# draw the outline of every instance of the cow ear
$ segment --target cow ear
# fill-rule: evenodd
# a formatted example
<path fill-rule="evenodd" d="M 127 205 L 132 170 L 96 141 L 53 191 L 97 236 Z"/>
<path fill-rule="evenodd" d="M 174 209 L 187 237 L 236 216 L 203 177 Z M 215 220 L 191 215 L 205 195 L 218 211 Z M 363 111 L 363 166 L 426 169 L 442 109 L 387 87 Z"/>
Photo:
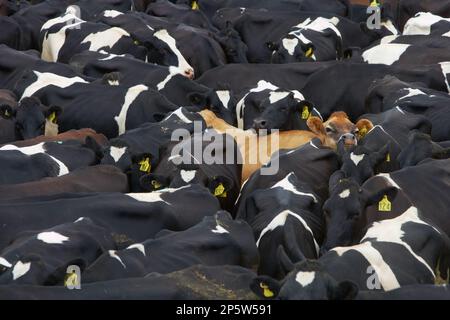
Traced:
<path fill-rule="evenodd" d="M 362 139 L 373 127 L 373 125 L 371 121 L 367 119 L 361 119 L 356 123 L 356 127 L 358 128 L 358 140 Z"/>
<path fill-rule="evenodd" d="M 307 125 L 312 132 L 320 136 L 326 136 L 326 131 L 322 121 L 319 117 L 313 116 L 307 120 Z"/>
<path fill-rule="evenodd" d="M 139 179 L 139 183 L 142 189 L 146 191 L 151 192 L 163 189 L 167 187 L 168 185 L 168 181 L 169 179 L 159 175 L 151 174 L 145 174 Z"/>
<path fill-rule="evenodd" d="M 266 45 L 269 50 L 273 51 L 277 51 L 279 49 L 279 45 L 277 43 L 273 42 L 266 42 Z"/>
<path fill-rule="evenodd" d="M 353 300 L 356 296 L 357 295 L 359 290 L 357 285 L 354 282 L 350 281 L 342 281 L 334 288 L 333 292 L 332 297 L 335 300 Z"/>
<path fill-rule="evenodd" d="M 208 181 L 208 188 L 214 196 L 218 197 L 219 198 L 226 198 L 227 196 L 227 192 L 231 190 L 233 183 L 231 179 L 227 177 L 223 176 L 216 176 Z"/>
<path fill-rule="evenodd" d="M 16 110 L 11 107 L 10 105 L 4 104 L 2 105 L 0 105 L 0 115 L 5 119 L 9 120 L 15 118 L 16 114 Z"/>
<path fill-rule="evenodd" d="M 309 43 L 304 49 L 305 57 L 310 58 L 312 58 L 314 54 L 315 50 L 315 46 L 311 43 Z"/>
<path fill-rule="evenodd" d="M 250 289 L 259 297 L 265 299 L 273 299 L 277 297 L 279 293 L 281 287 L 280 283 L 276 280 L 270 277 L 266 276 L 259 276 L 254 278 L 250 284 Z"/>
<path fill-rule="evenodd" d="M 387 143 L 377 152 L 372 152 L 370 155 L 370 156 L 371 163 L 374 167 L 379 164 L 386 159 L 387 159 L 387 155 L 389 150 L 389 144 Z"/>
<path fill-rule="evenodd" d="M 53 123 L 57 123 L 57 120 L 60 114 L 62 114 L 62 108 L 58 106 L 51 106 L 44 111 L 44 115 L 46 119 Z"/>
<path fill-rule="evenodd" d="M 203 93 L 195 92 L 193 93 L 189 93 L 187 96 L 188 100 L 195 106 L 208 107 L 210 103 L 209 93 Z"/>
<path fill-rule="evenodd" d="M 398 192 L 397 188 L 393 186 L 387 186 L 373 194 L 368 197 L 365 203 L 365 207 L 371 206 L 372 205 L 378 203 L 386 197 L 387 198 L 386 200 L 390 202 L 395 198 Z"/>
<path fill-rule="evenodd" d="M 345 175 L 345 174 L 342 170 L 338 170 L 332 174 L 329 180 L 329 190 L 331 193 L 333 189 L 338 185 L 340 181 L 346 178 Z"/>

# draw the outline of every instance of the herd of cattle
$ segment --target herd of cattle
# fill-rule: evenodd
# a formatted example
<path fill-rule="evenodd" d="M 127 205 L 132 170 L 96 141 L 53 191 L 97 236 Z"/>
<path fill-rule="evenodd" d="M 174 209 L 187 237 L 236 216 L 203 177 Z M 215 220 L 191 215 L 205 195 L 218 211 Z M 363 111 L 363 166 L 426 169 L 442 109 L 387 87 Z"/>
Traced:
<path fill-rule="evenodd" d="M 374 0 L 362 5 L 346 0 L 48 0 L 44 1 L 0 0 L 0 299 L 450 299 L 450 20 L 450 0 Z M 199 161 L 193 153 L 184 161 L 188 147 L 200 150 L 201 155 L 214 151 L 216 162 Z M 260 153 L 266 139 L 276 139 L 277 145 Z M 280 167 L 270 175 L 262 172 L 276 161 Z M 174 141 L 174 133 L 180 131 L 188 134 Z"/>

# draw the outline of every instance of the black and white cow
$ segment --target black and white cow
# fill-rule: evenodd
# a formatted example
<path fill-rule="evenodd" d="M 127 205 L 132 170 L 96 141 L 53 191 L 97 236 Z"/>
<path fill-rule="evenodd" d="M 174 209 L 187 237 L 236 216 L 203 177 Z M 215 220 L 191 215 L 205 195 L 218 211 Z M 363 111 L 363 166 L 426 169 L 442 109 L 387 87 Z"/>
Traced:
<path fill-rule="evenodd" d="M 128 129 L 136 128 L 145 122 L 156 122 L 160 120 L 169 112 L 176 110 L 176 106 L 169 101 L 161 94 L 142 84 L 131 87 L 108 85 L 100 83 L 89 83 L 79 77 L 66 78 L 52 73 L 43 73 L 36 71 L 30 71 L 25 73 L 16 88 L 16 92 L 23 98 L 36 95 L 44 104 L 61 106 L 63 112 L 57 122 L 61 132 L 73 129 L 91 128 L 100 133 L 105 134 L 109 139 L 124 133 Z"/>
<path fill-rule="evenodd" d="M 101 282 L 81 283 L 82 290 L 69 290 L 64 286 L 41 286 L 19 285 L 0 285 L 0 298 L 6 300 L 10 299 L 33 300 L 97 300 L 101 299 L 114 300 L 122 300 L 126 299 L 137 300 L 159 300 L 163 299 L 174 300 L 187 300 L 210 299 L 229 300 L 254 299 L 258 298 L 250 289 L 251 282 L 256 276 L 252 270 L 235 265 L 213 266 L 195 265 L 186 269 L 166 274 L 153 273 L 141 278 L 127 278 Z"/>
<path fill-rule="evenodd" d="M 388 291 L 400 288 L 407 285 L 428 284 L 434 284 L 439 275 L 446 277 L 447 272 L 449 253 L 449 239 L 433 226 L 421 219 L 418 209 L 411 206 L 397 217 L 373 223 L 369 227 L 361 242 L 352 246 L 334 248 L 322 256 L 316 261 L 307 260 L 294 265 L 289 261 L 285 261 L 285 268 L 292 271 L 280 282 L 268 277 L 260 276 L 252 281 L 252 288 L 260 297 L 267 298 L 306 300 L 310 299 L 341 300 L 355 298 L 359 290 L 381 290 Z M 445 269 L 445 274 L 437 273 L 441 268 Z"/>
<path fill-rule="evenodd" d="M 55 177 L 67 174 L 75 169 L 97 164 L 100 160 L 96 150 L 99 146 L 92 138 L 88 137 L 85 144 L 75 140 L 60 142 L 44 142 L 34 145 L 26 147 L 17 147 L 13 145 L 5 145 L 0 148 L 0 156 L 2 165 L 2 169 L 0 175 L 0 184 L 15 184 L 39 180 L 46 177 Z"/>
<path fill-rule="evenodd" d="M 246 222 L 233 220 L 228 212 L 222 211 L 212 216 L 206 217 L 198 224 L 184 231 L 178 232 L 172 232 L 162 231 L 155 239 L 133 244 L 125 249 L 118 251 L 110 251 L 102 255 L 83 272 L 82 278 L 85 283 L 132 277 L 142 277 L 152 272 L 167 273 L 183 269 L 197 264 L 206 265 L 238 265 L 252 269 L 258 264 L 258 254 L 250 227 Z"/>
<path fill-rule="evenodd" d="M 253 230 L 260 255 L 260 261 L 258 273 L 282 279 L 286 274 L 280 264 L 280 255 L 286 254 L 294 263 L 305 258 L 313 259 L 318 257 L 320 248 L 325 232 L 325 224 L 319 202 L 321 202 L 308 185 L 299 181 L 295 173 L 291 172 L 280 181 L 274 181 L 273 185 L 266 189 L 257 189 L 248 195 L 238 214 L 240 218 L 248 222 Z"/>
<path fill-rule="evenodd" d="M 115 249 L 115 243 L 108 230 L 96 224 L 90 219 L 84 219 L 60 225 L 37 232 L 33 231 L 25 231 L 19 234 L 11 244 L 1 250 L 0 257 L 1 264 L 0 284 L 18 284 L 51 285 L 63 283 L 68 265 L 77 265 L 82 271 L 91 264 L 104 252 Z"/>
<path fill-rule="evenodd" d="M 437 35 L 446 37 L 450 37 L 450 19 L 441 17 L 430 12 L 419 12 L 413 17 L 408 20 L 405 25 L 403 31 L 403 35 Z"/>
<path fill-rule="evenodd" d="M 0 205 L 2 225 L 2 232 L 0 238 L 0 248 L 7 246 L 20 232 L 31 230 L 40 230 L 50 228 L 56 225 L 74 221 L 81 217 L 91 218 L 93 222 L 106 228 L 113 236 L 118 249 L 122 249 L 134 243 L 144 241 L 154 237 L 160 230 L 167 229 L 177 231 L 186 229 L 198 223 L 206 216 L 215 214 L 220 208 L 217 198 L 207 189 L 198 185 L 193 185 L 175 189 L 167 189 L 156 192 L 146 193 L 70 193 L 7 201 L 3 201 Z"/>

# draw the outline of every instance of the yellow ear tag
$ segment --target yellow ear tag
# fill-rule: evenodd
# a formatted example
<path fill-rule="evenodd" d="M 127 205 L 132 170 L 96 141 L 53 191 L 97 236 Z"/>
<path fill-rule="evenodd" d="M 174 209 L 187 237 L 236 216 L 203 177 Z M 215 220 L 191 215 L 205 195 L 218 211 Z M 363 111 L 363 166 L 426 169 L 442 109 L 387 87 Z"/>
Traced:
<path fill-rule="evenodd" d="M 304 105 L 306 106 L 303 106 L 303 111 L 302 109 L 301 117 L 303 120 L 307 120 L 310 116 L 310 112 L 309 111 L 308 106 Z"/>
<path fill-rule="evenodd" d="M 153 180 L 152 179 L 151 184 L 155 189 L 159 189 L 161 186 L 161 185 L 157 180 Z"/>
<path fill-rule="evenodd" d="M 214 196 L 219 197 L 226 197 L 227 195 L 227 191 L 226 193 L 225 188 L 221 182 L 215 189 L 214 192 Z"/>
<path fill-rule="evenodd" d="M 359 139 L 361 139 L 366 135 L 368 131 L 366 127 L 364 127 L 360 129 L 358 133 L 359 137 Z"/>
<path fill-rule="evenodd" d="M 260 286 L 263 290 L 263 293 L 264 297 L 269 298 L 273 297 L 274 295 L 274 293 L 269 289 L 268 285 L 265 284 L 261 282 L 260 285 Z"/>
<path fill-rule="evenodd" d="M 65 287 L 72 286 L 76 286 L 78 283 L 78 277 L 76 273 L 74 272 L 69 274 L 65 277 L 64 285 Z"/>
<path fill-rule="evenodd" d="M 199 10 L 199 8 L 198 1 L 193 1 L 191 7 L 192 10 Z"/>
<path fill-rule="evenodd" d="M 56 123 L 56 113 L 54 112 L 52 112 L 47 118 L 50 122 L 55 123 Z"/>
<path fill-rule="evenodd" d="M 370 7 L 378 7 L 379 5 L 377 1 L 378 0 L 374 0 L 370 3 Z"/>
<path fill-rule="evenodd" d="M 390 162 L 391 161 L 390 154 L 391 153 L 387 153 L 386 160 L 386 162 Z"/>
<path fill-rule="evenodd" d="M 8 118 L 10 117 L 10 114 L 8 110 L 5 110 L 4 112 L 4 116 Z"/>
<path fill-rule="evenodd" d="M 379 202 L 378 207 L 378 211 L 383 212 L 390 212 L 391 210 L 392 205 L 390 201 L 388 199 L 387 195 L 384 195 L 383 199 Z"/>
<path fill-rule="evenodd" d="M 149 157 L 147 157 L 139 162 L 140 167 L 140 171 L 148 173 L 151 169 L 151 166 Z"/>
<path fill-rule="evenodd" d="M 138 40 L 134 40 L 133 44 L 134 43 L 136 45 L 140 45 L 140 42 Z"/>
<path fill-rule="evenodd" d="M 305 56 L 309 58 L 312 57 L 313 53 L 313 49 L 311 47 L 305 52 Z"/>

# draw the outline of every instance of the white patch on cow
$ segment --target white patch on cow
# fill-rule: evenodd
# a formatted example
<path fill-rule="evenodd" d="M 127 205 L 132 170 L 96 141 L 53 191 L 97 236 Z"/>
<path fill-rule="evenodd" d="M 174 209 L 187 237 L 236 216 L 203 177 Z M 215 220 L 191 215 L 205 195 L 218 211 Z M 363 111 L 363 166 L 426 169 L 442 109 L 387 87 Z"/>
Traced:
<path fill-rule="evenodd" d="M 435 273 L 424 259 L 413 251 L 409 244 L 403 241 L 402 238 L 405 234 L 402 228 L 403 224 L 410 222 L 426 225 L 432 227 L 436 232 L 440 234 L 438 230 L 421 220 L 418 215 L 418 211 L 416 207 L 411 207 L 401 215 L 392 219 L 378 221 L 372 224 L 367 231 L 361 242 L 370 238 L 370 241 L 385 242 L 395 243 L 401 245 L 406 248 L 413 257 L 421 263 L 429 270 L 433 277 L 435 277 Z"/>
<path fill-rule="evenodd" d="M 389 173 L 379 173 L 381 174 L 377 174 L 376 177 L 381 177 L 385 179 L 391 186 L 396 187 L 396 188 L 401 190 L 400 186 L 393 180 Z"/>
<path fill-rule="evenodd" d="M 24 91 L 22 95 L 21 100 L 26 97 L 30 97 L 38 91 L 45 87 L 52 85 L 61 88 L 66 88 L 76 83 L 88 83 L 88 82 L 79 77 L 75 77 L 69 78 L 61 76 L 51 73 L 45 73 L 47 72 L 42 73 L 37 71 L 32 71 L 37 77 L 36 81 L 30 84 Z"/>
<path fill-rule="evenodd" d="M 179 108 L 169 114 L 164 120 L 166 120 L 170 118 L 170 117 L 174 115 L 178 117 L 179 119 L 185 123 L 192 123 L 192 121 L 185 116 L 182 111 L 182 107 Z"/>
<path fill-rule="evenodd" d="M 352 152 L 350 155 L 350 158 L 355 165 L 355 166 L 359 166 L 357 165 L 364 159 L 365 155 L 366 154 L 357 155 Z"/>
<path fill-rule="evenodd" d="M 306 196 L 311 197 L 316 204 L 318 201 L 315 195 L 311 193 L 304 193 L 296 189 L 296 188 L 289 180 L 290 177 L 294 175 L 294 174 L 295 173 L 291 172 L 282 180 L 273 185 L 271 188 L 272 189 L 279 187 L 285 190 L 293 193 L 297 195 Z"/>
<path fill-rule="evenodd" d="M 401 97 L 397 100 L 400 100 L 408 98 L 414 96 L 421 95 L 425 95 L 427 94 L 418 89 L 408 88 L 403 89 L 403 91 L 409 92 L 404 96 Z"/>
<path fill-rule="evenodd" d="M 48 20 L 41 28 L 41 32 L 49 29 L 53 26 L 59 24 L 64 23 L 65 25 L 55 33 L 48 33 L 48 31 L 45 33 L 42 44 L 42 49 L 41 58 L 45 61 L 52 62 L 56 62 L 58 58 L 59 52 L 64 44 L 66 39 L 66 30 L 74 29 L 78 27 L 85 22 L 79 18 L 68 9 L 65 14 L 53 19 Z"/>
<path fill-rule="evenodd" d="M 130 35 L 128 32 L 121 28 L 116 27 L 112 27 L 105 30 L 94 33 L 89 34 L 88 36 L 84 38 L 81 44 L 85 43 L 89 43 L 88 51 L 97 51 L 102 48 L 106 47 L 111 48 L 123 37 L 129 37 Z"/>
<path fill-rule="evenodd" d="M 285 210 L 276 215 L 272 220 L 261 232 L 258 238 L 256 244 L 259 248 L 259 244 L 263 236 L 267 233 L 271 231 L 272 231 L 278 227 L 284 226 L 289 215 L 295 218 L 300 221 L 300 222 L 303 226 L 311 235 L 313 239 L 317 254 L 319 254 L 320 247 L 319 246 L 316 240 L 312 231 L 304 219 L 299 215 L 289 210 Z"/>
<path fill-rule="evenodd" d="M 441 67 L 445 82 L 446 83 L 448 92 L 450 93 L 450 86 L 449 82 L 448 77 L 450 77 L 450 62 L 443 62 L 439 63 Z"/>
<path fill-rule="evenodd" d="M 11 268 L 12 266 L 12 264 L 8 262 L 5 258 L 1 257 L 0 258 L 0 265 L 5 266 L 3 267 Z"/>
<path fill-rule="evenodd" d="M 211 231 L 214 233 L 221 234 L 228 233 L 230 232 L 223 227 L 219 225 L 216 225 L 216 228 Z"/>
<path fill-rule="evenodd" d="M 140 251 L 144 256 L 146 256 L 145 249 L 144 245 L 140 243 L 136 243 L 131 245 L 126 248 L 127 250 L 132 249 L 136 249 Z"/>
<path fill-rule="evenodd" d="M 178 61 L 178 65 L 177 67 L 182 71 L 180 72 L 184 73 L 190 70 L 192 71 L 194 70 L 190 64 L 189 64 L 176 46 L 176 41 L 173 37 L 169 35 L 168 31 L 164 29 L 161 29 L 153 34 L 153 36 L 154 36 L 168 45 L 171 51 L 177 56 Z"/>
<path fill-rule="evenodd" d="M 276 90 L 280 88 L 271 83 L 264 80 L 260 80 L 259 82 L 258 80 L 257 86 L 253 88 L 247 93 L 244 96 L 237 104 L 236 106 L 236 110 L 237 124 L 239 129 L 243 129 L 244 127 L 244 118 L 245 100 L 249 94 L 254 93 L 261 92 L 265 90 Z"/>
<path fill-rule="evenodd" d="M 115 10 L 106 10 L 103 12 L 103 16 L 105 17 L 114 18 L 123 14 L 122 12 Z"/>
<path fill-rule="evenodd" d="M 291 92 L 289 92 L 271 91 L 269 94 L 269 100 L 271 104 L 273 104 L 287 97 L 290 93 Z"/>
<path fill-rule="evenodd" d="M 413 17 L 408 20 L 405 25 L 403 31 L 403 35 L 431 35 L 431 26 L 436 23 L 440 21 L 446 21 L 450 22 L 450 19 L 446 19 L 437 15 L 435 15 L 429 12 L 419 12 Z"/>
<path fill-rule="evenodd" d="M 318 149 L 320 149 L 313 143 L 312 139 L 309 143 L 313 148 Z"/>
<path fill-rule="evenodd" d="M 340 193 L 339 196 L 340 198 L 344 199 L 349 197 L 350 195 L 350 190 L 348 189 L 346 189 Z"/>
<path fill-rule="evenodd" d="M 105 61 L 110 60 L 116 57 L 124 57 L 127 55 L 125 54 L 120 55 L 109 53 L 103 50 L 101 50 L 98 52 L 106 55 L 108 55 L 104 58 L 99 59 L 99 61 Z"/>
<path fill-rule="evenodd" d="M 390 35 L 383 37 L 380 42 L 380 44 L 388 44 L 392 42 L 398 38 L 398 35 Z"/>
<path fill-rule="evenodd" d="M 282 44 L 284 48 L 288 53 L 290 56 L 294 55 L 295 49 L 297 46 L 299 42 L 298 38 L 285 38 L 282 40 Z"/>
<path fill-rule="evenodd" d="M 34 145 L 26 147 L 22 147 L 20 148 L 16 146 L 12 145 L 4 145 L 4 146 L 0 148 L 0 151 L 18 151 L 26 155 L 30 156 L 41 153 L 46 155 L 47 156 L 55 162 L 56 162 L 59 167 L 59 171 L 58 176 L 61 176 L 69 173 L 69 171 L 66 165 L 62 162 L 56 158 L 51 155 L 47 154 L 46 151 L 43 146 L 45 142 L 41 142 L 41 143 Z"/>
<path fill-rule="evenodd" d="M 384 27 L 395 36 L 399 35 L 399 32 L 390 19 L 386 21 L 381 23 L 381 26 Z"/>
<path fill-rule="evenodd" d="M 125 96 L 124 103 L 118 116 L 115 116 L 114 119 L 116 122 L 118 126 L 118 135 L 119 135 L 123 134 L 126 130 L 126 125 L 127 113 L 131 105 L 134 101 L 142 92 L 147 90 L 150 89 L 146 86 L 141 84 L 129 88 Z"/>
<path fill-rule="evenodd" d="M 404 115 L 405 115 L 405 113 L 398 105 L 396 108 L 397 112 L 398 111 Z"/>
<path fill-rule="evenodd" d="M 138 201 L 151 203 L 152 202 L 163 202 L 169 205 L 169 203 L 165 200 L 161 198 L 161 196 L 167 193 L 172 193 L 190 187 L 190 185 L 189 185 L 178 188 L 166 188 L 162 190 L 145 193 L 130 193 L 124 194 Z"/>
<path fill-rule="evenodd" d="M 43 241 L 44 243 L 51 244 L 64 244 L 62 243 L 69 240 L 69 238 L 59 233 L 52 231 L 48 232 L 42 232 L 37 235 L 37 239 Z"/>
<path fill-rule="evenodd" d="M 187 183 L 191 182 L 195 177 L 195 175 L 197 171 L 195 170 L 181 170 L 180 173 L 182 180 Z"/>
<path fill-rule="evenodd" d="M 450 37 L 450 31 L 445 33 L 441 36 L 446 37 Z"/>
<path fill-rule="evenodd" d="M 315 277 L 315 272 L 311 271 L 307 272 L 301 271 L 296 274 L 296 282 L 297 282 L 303 287 L 305 287 L 309 285 L 314 281 Z"/>
<path fill-rule="evenodd" d="M 181 70 L 177 67 L 173 66 L 171 66 L 167 69 L 169 69 L 169 73 L 165 79 L 156 85 L 158 91 L 159 91 L 165 88 L 166 84 L 176 75 L 181 74 Z"/>
<path fill-rule="evenodd" d="M 108 84 L 111 86 L 118 86 L 120 85 L 119 80 L 108 80 Z"/>
<path fill-rule="evenodd" d="M 347 247 L 337 247 L 330 250 L 336 252 L 340 257 L 344 254 L 349 251 L 355 251 L 361 254 L 368 262 L 372 266 L 375 271 L 379 281 L 385 291 L 391 290 L 401 287 L 394 273 L 388 264 L 384 260 L 382 256 L 379 251 L 374 248 L 370 242 L 365 242 L 353 246 Z"/>
<path fill-rule="evenodd" d="M 399 60 L 401 56 L 410 46 L 409 44 L 403 44 L 391 43 L 389 44 L 381 44 L 373 47 L 363 52 L 362 56 L 365 62 L 372 64 L 378 64 L 391 65 L 395 62 Z"/>
<path fill-rule="evenodd" d="M 226 90 L 217 90 L 216 93 L 223 106 L 227 109 L 228 109 L 228 105 L 231 98 L 230 93 L 230 91 Z"/>
<path fill-rule="evenodd" d="M 73 222 L 76 223 L 83 221 L 85 218 L 83 217 L 82 217 L 78 218 L 78 219 Z"/>
<path fill-rule="evenodd" d="M 126 267 L 126 266 L 123 262 L 121 258 L 115 253 L 118 251 L 113 250 L 109 250 L 108 253 L 109 254 L 111 258 L 118 260 L 125 269 Z"/>
<path fill-rule="evenodd" d="M 24 263 L 19 260 L 14 266 L 12 272 L 13 276 L 13 280 L 16 280 L 24 275 L 29 271 L 31 266 L 31 262 Z"/>
<path fill-rule="evenodd" d="M 111 146 L 110 149 L 110 155 L 114 160 L 116 163 L 119 162 L 120 158 L 124 155 L 127 149 L 127 147 L 122 147 L 122 148 Z"/>

